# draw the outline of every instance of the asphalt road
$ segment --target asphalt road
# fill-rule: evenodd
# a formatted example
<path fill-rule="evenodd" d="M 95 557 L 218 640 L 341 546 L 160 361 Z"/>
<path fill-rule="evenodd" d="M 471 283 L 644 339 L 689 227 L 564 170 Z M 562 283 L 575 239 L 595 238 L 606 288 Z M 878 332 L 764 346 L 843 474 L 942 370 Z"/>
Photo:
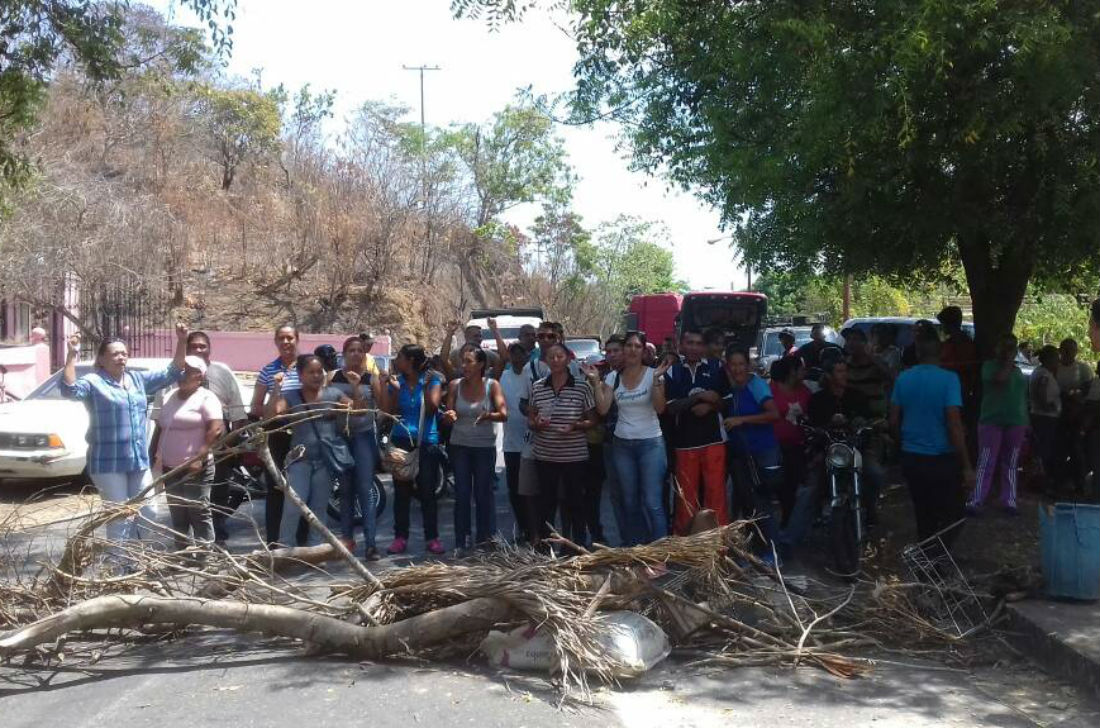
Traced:
<path fill-rule="evenodd" d="M 882 655 L 869 677 L 844 681 L 812 668 L 703 668 L 673 657 L 637 681 L 595 690 L 590 699 L 565 701 L 545 677 L 493 672 L 474 654 L 444 664 L 405 660 L 373 664 L 304 654 L 301 646 L 290 641 L 207 631 L 128 647 L 112 647 L 93 664 L 72 657 L 62 666 L 0 665 L 0 727 L 59 725 L 68 727 L 169 726 L 321 726 L 363 723 L 379 728 L 425 725 L 537 727 L 592 726 L 656 727 L 749 725 L 813 726 L 817 728 L 864 726 L 1095 726 L 1100 724 L 1100 709 L 1087 698 L 1046 675 L 1030 663 L 1007 652 L 992 664 L 966 671 Z M 34 561 L 57 549 L 72 522 L 41 526 L 53 517 L 67 518 L 88 508 L 89 502 L 70 493 L 47 500 L 34 508 L 35 529 L 2 542 L 3 552 Z M 262 503 L 245 506 L 233 528 L 230 548 L 245 551 L 255 544 L 249 516 L 253 509 L 262 523 Z M 411 554 L 379 563 L 381 569 L 424 557 L 415 505 Z M 28 494 L 7 487 L 0 501 L 0 522 Z M 454 543 L 451 501 L 444 502 L 440 516 L 445 544 Z M 511 531 L 508 501 L 501 487 L 496 496 L 501 529 Z M 393 529 L 389 512 L 381 520 L 379 546 L 385 546 Z"/>

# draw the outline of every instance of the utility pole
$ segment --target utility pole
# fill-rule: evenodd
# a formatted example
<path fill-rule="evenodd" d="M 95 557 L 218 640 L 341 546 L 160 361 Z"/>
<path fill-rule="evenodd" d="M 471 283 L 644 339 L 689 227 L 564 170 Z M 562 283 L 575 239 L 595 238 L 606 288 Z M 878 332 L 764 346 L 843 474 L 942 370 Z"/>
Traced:
<path fill-rule="evenodd" d="M 443 70 L 438 66 L 432 66 L 424 65 L 414 66 L 402 65 L 403 70 L 419 72 L 421 129 L 423 138 L 426 129 L 425 114 L 424 75 L 426 71 L 436 71 Z"/>
<path fill-rule="evenodd" d="M 426 71 L 440 71 L 441 67 L 428 65 L 410 66 L 402 64 L 402 69 L 408 71 L 417 71 L 419 75 L 420 101 L 421 149 L 421 157 L 422 195 L 421 204 L 425 219 L 427 246 L 425 257 L 425 268 L 427 268 L 432 242 L 433 233 L 430 215 L 428 213 L 428 189 L 426 163 L 427 159 L 427 149 L 424 77 Z M 413 265 L 415 266 L 415 257 Z"/>

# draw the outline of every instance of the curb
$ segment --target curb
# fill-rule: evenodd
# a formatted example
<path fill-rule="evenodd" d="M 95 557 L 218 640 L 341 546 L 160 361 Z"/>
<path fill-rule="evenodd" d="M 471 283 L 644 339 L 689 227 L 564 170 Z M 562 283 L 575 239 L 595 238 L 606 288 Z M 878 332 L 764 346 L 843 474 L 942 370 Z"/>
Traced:
<path fill-rule="evenodd" d="M 1026 613 L 1027 605 L 1034 605 L 1039 602 L 1031 601 L 1007 606 L 1008 626 L 1006 637 L 1012 645 L 1023 652 L 1050 673 L 1089 693 L 1094 698 L 1100 699 L 1100 655 L 1095 651 L 1091 654 L 1076 646 L 1052 624 L 1044 624 L 1044 620 L 1036 619 L 1034 615 Z M 1074 606 L 1053 602 L 1055 608 Z M 1100 632 L 1100 623 L 1096 628 Z"/>

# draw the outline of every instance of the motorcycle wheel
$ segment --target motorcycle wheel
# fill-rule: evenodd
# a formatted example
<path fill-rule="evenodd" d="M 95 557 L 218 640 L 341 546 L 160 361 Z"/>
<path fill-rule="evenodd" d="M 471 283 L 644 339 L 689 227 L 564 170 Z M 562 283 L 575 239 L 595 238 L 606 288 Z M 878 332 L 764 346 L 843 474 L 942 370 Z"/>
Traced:
<path fill-rule="evenodd" d="M 838 573 L 846 578 L 855 578 L 859 571 L 861 552 L 858 539 L 855 519 L 856 515 L 848 502 L 844 501 L 832 509 L 829 520 L 829 541 L 835 569 Z"/>
<path fill-rule="evenodd" d="M 328 517 L 335 522 L 340 522 L 342 507 L 341 500 L 343 496 L 339 481 L 334 479 L 332 489 L 326 510 Z M 380 517 L 384 512 L 387 504 L 387 497 L 386 490 L 377 475 L 372 480 L 376 499 L 376 505 L 375 509 L 376 517 Z M 354 504 L 353 524 L 361 527 L 363 520 L 360 503 L 357 498 Z"/>

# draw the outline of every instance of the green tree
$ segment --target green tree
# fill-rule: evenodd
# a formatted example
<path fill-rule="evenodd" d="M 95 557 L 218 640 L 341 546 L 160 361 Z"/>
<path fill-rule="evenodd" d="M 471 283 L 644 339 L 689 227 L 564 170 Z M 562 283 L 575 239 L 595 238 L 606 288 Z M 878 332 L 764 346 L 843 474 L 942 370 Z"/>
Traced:
<path fill-rule="evenodd" d="M 532 105 L 509 105 L 484 125 L 468 124 L 459 128 L 452 138 L 458 153 L 470 172 L 479 202 L 475 215 L 474 226 L 480 228 L 517 205 L 539 201 L 564 202 L 571 197 L 573 179 L 562 140 L 554 135 L 552 120 Z"/>
<path fill-rule="evenodd" d="M 1100 240 L 1100 17 L 1095 4 L 1070 0 L 1019 2 L 1015 0 L 889 0 L 843 3 L 815 0 L 728 1 L 724 0 L 573 0 L 578 51 L 574 110 L 580 118 L 610 117 L 622 121 L 640 168 L 664 171 L 717 206 L 738 232 L 738 245 L 755 268 L 770 270 L 799 268 L 837 274 L 934 274 L 948 258 L 960 260 L 965 270 L 981 347 L 1011 329 L 1030 279 L 1064 270 L 1096 252 Z M 462 14 L 479 2 L 455 3 Z"/>
<path fill-rule="evenodd" d="M 201 90 L 200 95 L 203 108 L 202 117 L 211 136 L 222 171 L 221 189 L 229 190 L 242 163 L 260 160 L 277 152 L 281 146 L 282 118 L 282 104 L 286 97 L 281 88 L 265 92 L 255 89 L 227 89 L 210 86 Z"/>
<path fill-rule="evenodd" d="M 468 174 L 477 200 L 470 223 L 473 230 L 457 254 L 467 287 L 475 303 L 484 307 L 500 300 L 498 276 L 504 272 L 493 268 L 514 245 L 514 241 L 500 236 L 500 231 L 508 229 L 501 217 L 504 212 L 524 203 L 566 203 L 572 195 L 573 177 L 562 140 L 554 134 L 552 121 L 532 104 L 517 104 L 506 107 L 485 124 L 468 124 L 455 129 L 447 138 Z M 491 293 L 482 282 L 487 279 L 499 290 Z"/>
<path fill-rule="evenodd" d="M 29 160 L 17 143 L 18 136 L 33 125 L 56 67 L 62 61 L 73 61 L 80 67 L 89 81 L 98 82 L 116 79 L 126 70 L 155 59 L 142 54 L 142 44 L 130 43 L 126 30 L 131 4 L 128 0 L 5 0 L 0 6 L 0 183 L 6 186 L 22 184 L 31 170 Z M 181 0 L 181 4 L 191 9 L 208 28 L 214 45 L 219 51 L 231 49 L 232 22 L 235 18 L 236 0 Z M 200 59 L 197 54 L 180 54 L 176 61 L 197 64 Z"/>

